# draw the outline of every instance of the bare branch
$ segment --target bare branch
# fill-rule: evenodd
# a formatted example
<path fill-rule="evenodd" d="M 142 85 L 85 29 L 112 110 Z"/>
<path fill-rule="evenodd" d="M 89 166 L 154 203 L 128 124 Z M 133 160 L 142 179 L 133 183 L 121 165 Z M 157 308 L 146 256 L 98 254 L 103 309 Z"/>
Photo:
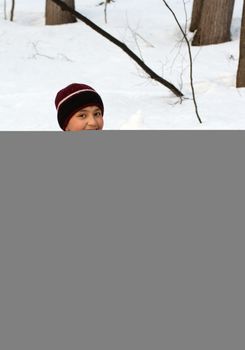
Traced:
<path fill-rule="evenodd" d="M 38 55 L 40 57 L 44 57 L 51 60 L 55 60 L 57 59 L 69 62 L 74 62 L 71 59 L 62 53 L 57 53 L 56 57 L 41 53 L 38 49 L 39 41 L 36 41 L 31 43 L 35 53 L 30 57 L 29 58 L 33 59 L 37 59 Z"/>
<path fill-rule="evenodd" d="M 128 23 L 128 27 L 134 39 L 136 45 L 139 52 L 140 57 L 142 61 L 144 61 L 142 53 L 137 39 L 137 34 L 129 25 Z"/>
<path fill-rule="evenodd" d="M 36 59 L 37 57 L 38 56 L 47 58 L 53 60 L 54 58 L 54 57 L 44 54 L 40 53 L 37 47 L 39 42 L 38 41 L 36 42 L 32 42 L 32 45 L 35 52 L 32 56 L 31 58 Z"/>
<path fill-rule="evenodd" d="M 133 59 L 150 77 L 166 87 L 170 90 L 178 97 L 183 97 L 183 93 L 180 91 L 172 84 L 158 75 L 151 69 L 132 51 L 123 43 L 104 30 L 98 26 L 93 22 L 84 16 L 80 13 L 76 11 L 71 8 L 61 0 L 51 0 L 55 3 L 62 8 L 62 9 L 71 13 L 77 18 L 79 19 L 91 28 L 113 43 L 117 46 L 119 47 Z"/>
<path fill-rule="evenodd" d="M 190 80 L 193 98 L 194 105 L 195 107 L 195 111 L 198 119 L 201 124 L 202 122 L 202 121 L 199 114 L 198 109 L 195 93 L 194 85 L 193 80 L 193 62 L 192 58 L 191 47 L 187 37 L 186 33 L 181 26 L 180 23 L 177 18 L 175 13 L 174 12 L 168 4 L 167 1 L 163 0 L 163 1 L 165 5 L 169 10 L 172 14 L 178 26 L 182 33 L 187 44 L 188 51 L 189 55 L 190 63 Z M 184 5 L 185 7 L 185 2 Z M 186 14 L 186 9 L 185 12 Z"/>

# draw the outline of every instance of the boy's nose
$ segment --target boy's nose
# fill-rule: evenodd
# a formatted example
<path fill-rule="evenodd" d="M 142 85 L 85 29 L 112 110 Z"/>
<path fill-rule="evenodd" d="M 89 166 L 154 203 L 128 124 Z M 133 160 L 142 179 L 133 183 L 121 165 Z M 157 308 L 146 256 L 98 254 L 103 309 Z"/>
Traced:
<path fill-rule="evenodd" d="M 91 126 L 96 126 L 97 124 L 95 117 L 92 115 L 89 116 L 88 124 Z"/>

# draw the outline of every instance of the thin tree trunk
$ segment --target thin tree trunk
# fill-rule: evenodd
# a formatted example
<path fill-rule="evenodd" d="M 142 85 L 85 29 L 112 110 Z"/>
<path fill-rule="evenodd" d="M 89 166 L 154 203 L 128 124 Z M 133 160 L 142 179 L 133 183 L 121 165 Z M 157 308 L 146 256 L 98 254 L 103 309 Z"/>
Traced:
<path fill-rule="evenodd" d="M 190 27 L 190 31 L 193 32 L 197 29 L 200 21 L 203 4 L 204 0 L 194 0 L 192 10 L 192 14 Z"/>
<path fill-rule="evenodd" d="M 14 17 L 14 12 L 15 4 L 15 0 L 12 0 L 12 4 L 10 16 L 10 21 L 13 21 Z"/>
<path fill-rule="evenodd" d="M 56 25 L 76 22 L 76 18 L 71 13 L 67 11 L 63 11 L 60 7 L 51 0 L 46 0 L 46 4 L 45 15 L 46 22 L 45 20 L 46 25 Z M 75 0 L 63 0 L 63 2 L 73 9 L 75 9 Z"/>
<path fill-rule="evenodd" d="M 6 0 L 4 0 L 4 18 L 6 21 L 7 17 L 7 13 L 6 4 Z"/>
<path fill-rule="evenodd" d="M 192 44 L 193 46 L 197 46 L 217 44 L 230 41 L 231 37 L 230 30 L 235 0 L 204 0 L 203 4 L 200 22 L 196 33 L 193 39 Z"/>
<path fill-rule="evenodd" d="M 245 0 L 244 3 L 243 7 L 242 24 L 241 28 L 240 45 L 240 54 L 238 70 L 237 77 L 237 86 L 238 88 L 243 87 L 245 87 Z"/>

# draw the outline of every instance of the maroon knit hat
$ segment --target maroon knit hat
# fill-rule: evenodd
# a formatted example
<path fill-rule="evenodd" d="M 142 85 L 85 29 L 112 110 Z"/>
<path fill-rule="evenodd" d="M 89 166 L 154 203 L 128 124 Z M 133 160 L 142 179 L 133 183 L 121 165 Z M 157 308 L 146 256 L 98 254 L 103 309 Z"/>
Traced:
<path fill-rule="evenodd" d="M 104 112 L 104 107 L 103 102 L 101 98 L 97 92 L 91 87 L 87 85 L 83 84 L 73 83 L 58 92 L 55 99 L 55 104 L 57 111 L 57 116 L 58 122 L 61 127 L 64 131 L 72 115 L 82 108 L 84 108 L 93 105 L 98 106 L 101 110 L 103 116 Z"/>

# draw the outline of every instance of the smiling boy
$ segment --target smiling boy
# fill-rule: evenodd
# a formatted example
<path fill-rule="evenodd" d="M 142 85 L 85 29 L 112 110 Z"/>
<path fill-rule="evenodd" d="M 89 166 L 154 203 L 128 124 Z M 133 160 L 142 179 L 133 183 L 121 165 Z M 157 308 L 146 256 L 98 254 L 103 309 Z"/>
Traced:
<path fill-rule="evenodd" d="M 60 128 L 64 131 L 98 130 L 102 130 L 104 123 L 103 117 L 104 113 L 104 107 L 103 102 L 99 94 L 91 87 L 87 85 L 83 84 L 74 83 L 69 85 L 63 89 L 58 92 L 55 99 L 55 104 L 57 111 L 57 117 Z"/>

